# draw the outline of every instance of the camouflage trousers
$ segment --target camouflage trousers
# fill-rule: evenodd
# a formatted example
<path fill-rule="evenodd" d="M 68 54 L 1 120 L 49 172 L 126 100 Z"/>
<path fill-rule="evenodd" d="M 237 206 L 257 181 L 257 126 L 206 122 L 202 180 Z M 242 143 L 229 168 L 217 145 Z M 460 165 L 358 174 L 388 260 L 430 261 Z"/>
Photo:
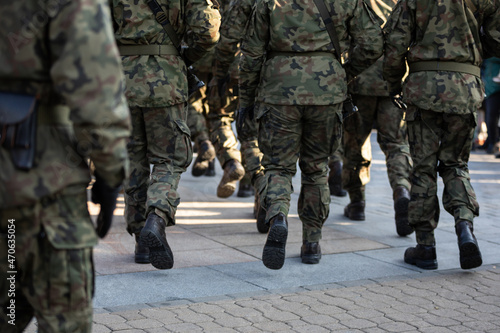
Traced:
<path fill-rule="evenodd" d="M 241 162 L 241 154 L 238 148 L 238 142 L 235 134 L 232 128 L 232 124 L 234 121 L 234 114 L 237 104 L 237 100 L 233 100 L 225 109 L 215 110 L 210 109 L 207 118 L 207 123 L 209 130 L 211 141 L 215 148 L 217 157 L 222 167 L 224 167 L 225 163 L 232 159 Z"/>
<path fill-rule="evenodd" d="M 188 107 L 187 124 L 191 133 L 191 137 L 193 141 L 197 144 L 201 143 L 202 141 L 209 140 L 208 129 L 206 123 L 205 115 L 207 114 L 208 108 L 206 104 L 205 88 L 201 88 L 198 98 L 189 104 Z"/>
<path fill-rule="evenodd" d="M 410 190 L 410 173 L 412 165 L 407 138 L 407 129 L 403 119 L 404 112 L 393 105 L 390 97 L 353 95 L 353 99 L 359 111 L 345 120 L 344 125 L 344 161 L 342 177 L 343 188 L 348 191 L 351 202 L 365 200 L 365 186 L 370 180 L 370 167 L 372 159 L 370 137 L 374 124 L 377 124 L 377 142 L 385 155 L 388 177 L 392 190 L 401 185 Z"/>
<path fill-rule="evenodd" d="M 38 323 L 38 332 L 91 332 L 93 311 L 92 306 L 92 299 L 94 291 L 94 273 L 92 249 L 88 244 L 94 242 L 96 235 L 89 235 L 89 240 L 81 244 L 74 243 L 64 248 L 50 240 L 44 226 L 56 219 L 64 220 L 69 218 L 64 213 L 70 205 L 77 212 L 86 212 L 86 216 L 75 216 L 91 223 L 87 208 L 86 193 L 82 195 L 70 196 L 47 203 L 38 203 L 30 207 L 20 207 L 0 211 L 0 294 L 0 333 L 22 332 L 35 315 Z M 13 223 L 8 222 L 15 219 Z"/>
<path fill-rule="evenodd" d="M 125 194 L 125 219 L 127 223 L 127 231 L 132 234 L 140 232 L 149 213 L 153 211 L 165 220 L 169 226 L 175 224 L 175 215 L 177 207 L 180 201 L 180 197 L 177 191 L 180 177 L 192 161 L 192 147 L 189 129 L 186 124 L 187 108 L 185 104 L 180 104 L 161 108 L 149 108 L 131 107 L 132 135 L 127 147 L 130 161 L 130 177 L 124 184 Z"/>
<path fill-rule="evenodd" d="M 462 220 L 473 222 L 473 218 L 479 214 L 479 205 L 469 177 L 468 164 L 476 122 L 474 113 L 462 115 L 444 113 L 418 109 L 413 107 L 408 110 L 406 118 L 408 126 L 409 142 L 414 165 L 411 176 L 411 199 L 409 205 L 409 223 L 416 229 L 417 243 L 425 245 L 434 245 L 433 230 L 437 227 L 440 211 L 437 193 L 437 173 L 442 178 L 444 185 L 442 201 L 444 209 L 454 217 L 455 221 Z"/>
<path fill-rule="evenodd" d="M 246 174 L 250 175 L 252 184 L 258 193 L 260 188 L 263 186 L 263 176 L 264 178 L 263 168 L 261 164 L 262 154 L 258 145 L 258 124 L 253 117 L 246 117 L 242 130 L 238 132 L 238 139 L 241 143 L 240 152 L 241 150 L 242 161 Z"/>
<path fill-rule="evenodd" d="M 301 170 L 301 186 L 298 204 L 298 213 L 303 225 L 303 239 L 312 242 L 320 241 L 322 227 L 329 214 L 330 194 L 328 183 L 328 159 L 339 147 L 342 135 L 341 104 L 325 106 L 290 106 L 261 104 L 257 111 L 257 119 L 259 123 L 259 147 L 263 154 L 262 161 L 265 177 L 265 185 L 259 194 L 262 206 L 267 210 L 266 222 L 281 212 L 288 216 L 291 194 L 293 193 L 292 178 L 296 172 L 297 159 Z"/>

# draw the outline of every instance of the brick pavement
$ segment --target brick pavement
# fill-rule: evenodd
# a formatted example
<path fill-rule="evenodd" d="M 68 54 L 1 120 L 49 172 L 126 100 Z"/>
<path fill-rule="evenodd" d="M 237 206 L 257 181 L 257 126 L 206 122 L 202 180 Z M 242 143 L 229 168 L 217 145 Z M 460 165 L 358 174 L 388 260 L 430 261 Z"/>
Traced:
<path fill-rule="evenodd" d="M 500 268 L 491 265 L 482 267 L 474 272 L 455 270 L 422 273 L 418 276 L 398 277 L 314 286 L 292 290 L 276 290 L 253 296 L 227 296 L 217 300 L 113 312 L 96 313 L 94 317 L 94 333 L 114 332 L 131 333 L 145 332 L 149 333 L 170 332 L 211 332 L 215 333 L 234 332 L 246 333 L 251 332 L 362 332 L 366 333 L 391 332 L 434 332 L 438 333 L 457 332 L 500 332 Z"/>

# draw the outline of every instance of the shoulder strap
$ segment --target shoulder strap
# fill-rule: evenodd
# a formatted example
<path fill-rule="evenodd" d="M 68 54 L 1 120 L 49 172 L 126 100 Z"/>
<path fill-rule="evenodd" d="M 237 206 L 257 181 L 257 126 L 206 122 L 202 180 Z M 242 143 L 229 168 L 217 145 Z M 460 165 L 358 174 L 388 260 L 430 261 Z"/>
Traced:
<path fill-rule="evenodd" d="M 160 23 L 174 45 L 181 55 L 181 42 L 177 34 L 170 23 L 166 14 L 156 0 L 147 0 L 148 5 L 153 12 L 156 20 Z"/>
<path fill-rule="evenodd" d="M 330 13 L 327 8 L 323 0 L 314 0 L 314 2 L 319 11 L 326 28 L 336 52 L 336 56 L 337 60 L 341 63 L 341 50 L 339 41 L 337 35 L 333 26 L 333 21 L 332 21 Z"/>

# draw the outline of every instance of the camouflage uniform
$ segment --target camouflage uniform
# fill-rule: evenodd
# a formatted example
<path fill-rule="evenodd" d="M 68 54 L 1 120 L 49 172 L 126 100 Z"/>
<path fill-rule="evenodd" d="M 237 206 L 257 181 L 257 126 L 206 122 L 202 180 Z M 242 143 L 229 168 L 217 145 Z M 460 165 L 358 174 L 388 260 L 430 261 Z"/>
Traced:
<path fill-rule="evenodd" d="M 382 74 L 383 59 L 381 58 L 376 63 L 352 80 L 349 86 L 349 90 L 353 97 L 354 103 L 358 108 L 359 112 L 348 118 L 344 124 L 344 162 L 342 180 L 343 187 L 348 191 L 351 203 L 362 202 L 364 206 L 365 196 L 365 186 L 370 180 L 371 150 L 370 135 L 374 124 L 377 130 L 377 141 L 386 158 L 387 172 L 390 184 L 393 191 L 401 187 L 405 188 L 407 194 L 410 187 L 410 172 L 412 164 L 408 145 L 406 125 L 403 120 L 404 112 L 399 109 L 392 103 L 386 83 L 383 79 Z M 379 5 L 376 0 L 370 0 L 370 6 L 383 18 L 387 18 L 390 14 L 389 9 Z M 395 6 L 395 1 L 391 0 L 383 1 L 389 8 Z"/>
<path fill-rule="evenodd" d="M 38 114 L 35 166 L 28 171 L 18 171 L 13 165 L 9 151 L 0 146 L 0 279 L 0 332 L 21 332 L 35 315 L 40 332 L 91 332 L 94 279 L 92 248 L 98 240 L 87 207 L 86 189 L 91 178 L 86 158 L 92 159 L 98 174 L 114 187 L 119 185 L 128 171 L 126 141 L 130 133 L 129 113 L 123 93 L 123 76 L 118 51 L 114 42 L 108 6 L 105 1 L 75 1 L 51 2 L 27 1 L 4 2 L 0 7 L 3 17 L 0 23 L 0 91 L 5 91 L 40 95 Z M 15 299 L 15 326 L 8 323 L 12 318 L 7 307 Z M 9 256 L 12 242 L 10 230 L 15 231 L 15 261 Z M 15 295 L 9 296 L 12 281 L 15 285 Z M 6 280 L 14 274 L 16 280 Z"/>
<path fill-rule="evenodd" d="M 186 38 L 188 46 L 182 57 L 172 53 L 137 55 L 128 55 L 122 57 L 126 80 L 126 94 L 132 117 L 133 131 L 128 147 L 131 163 L 130 179 L 125 187 L 125 216 L 128 232 L 138 234 L 142 229 L 149 214 L 154 212 L 170 225 L 175 225 L 175 215 L 180 199 L 177 189 L 181 174 L 186 171 L 192 159 L 192 149 L 189 129 L 186 123 L 187 117 L 187 95 L 188 89 L 185 59 L 190 62 L 195 62 L 207 53 L 217 43 L 219 36 L 220 14 L 210 0 L 195 0 L 177 1 L 157 1 L 162 6 L 180 39 L 191 29 L 189 38 Z M 146 1 L 129 1 L 113 0 L 112 7 L 115 26 L 115 37 L 121 51 L 128 46 L 159 45 L 174 46 L 162 27 L 156 20 Z M 150 173 L 150 164 L 154 167 Z"/>
<path fill-rule="evenodd" d="M 228 93 L 233 94 L 235 93 L 234 89 L 240 75 L 236 69 L 240 53 L 239 49 L 241 40 L 244 36 L 246 26 L 254 6 L 255 0 L 234 0 L 230 2 L 229 7 L 225 12 L 221 26 L 221 39 L 216 49 L 216 53 L 214 67 L 214 79 L 211 84 L 209 96 L 211 105 L 218 103 L 222 104 L 227 102 L 220 102 L 220 99 L 229 99 L 224 94 Z M 256 188 L 262 185 L 263 175 L 263 170 L 260 163 L 262 155 L 258 147 L 257 136 L 257 127 L 254 119 L 247 116 L 243 129 L 238 132 L 238 139 L 241 144 L 240 150 L 246 173 L 250 179 L 252 185 Z M 217 91 L 224 81 L 227 87 L 226 91 Z"/>
<path fill-rule="evenodd" d="M 484 88 L 480 78 L 470 68 L 479 70 L 482 60 L 483 51 L 498 55 L 500 50 L 500 20 L 499 3 L 487 0 L 471 0 L 477 8 L 477 26 L 472 25 L 472 14 L 462 1 L 442 0 L 400 0 L 384 28 L 386 34 L 386 53 L 384 65 L 384 75 L 393 96 L 402 91 L 403 100 L 409 106 L 405 118 L 408 124 L 409 142 L 414 165 L 411 176 L 411 200 L 409 206 L 409 221 L 416 231 L 417 244 L 434 247 L 435 241 L 433 231 L 437 226 L 439 218 L 439 204 L 437 194 L 437 172 L 444 181 L 443 207 L 455 218 L 455 222 L 467 221 L 472 225 L 473 218 L 479 214 L 479 207 L 469 176 L 468 163 L 477 116 L 477 111 L 483 99 Z M 442 66 L 455 63 L 456 68 L 419 70 L 416 66 L 425 63 Z M 401 80 L 406 71 L 406 61 L 411 70 L 401 89 Z M 484 35 L 480 43 L 475 37 L 481 27 Z"/>
<path fill-rule="evenodd" d="M 257 2 L 255 11 L 250 21 L 241 49 L 243 54 L 240 63 L 240 107 L 249 107 L 256 103 L 255 116 L 259 123 L 259 147 L 263 154 L 262 162 L 265 172 L 265 186 L 260 192 L 261 203 L 267 210 L 266 222 L 281 213 L 287 216 L 292 191 L 292 177 L 296 172 L 297 159 L 302 172 L 301 187 L 298 205 L 299 216 L 303 224 L 303 239 L 313 243 L 321 240 L 321 228 L 329 213 L 330 194 L 327 181 L 328 171 L 328 158 L 338 149 L 342 135 L 342 104 L 347 94 L 346 71 L 353 76 L 372 64 L 382 54 L 382 34 L 378 22 L 362 1 L 326 1 L 331 12 L 334 25 L 344 51 L 348 48 L 348 40 L 351 39 L 351 45 L 357 48 L 345 70 L 337 60 L 333 52 L 333 45 L 313 0 L 305 0 L 292 2 L 280 0 L 264 0 Z"/>

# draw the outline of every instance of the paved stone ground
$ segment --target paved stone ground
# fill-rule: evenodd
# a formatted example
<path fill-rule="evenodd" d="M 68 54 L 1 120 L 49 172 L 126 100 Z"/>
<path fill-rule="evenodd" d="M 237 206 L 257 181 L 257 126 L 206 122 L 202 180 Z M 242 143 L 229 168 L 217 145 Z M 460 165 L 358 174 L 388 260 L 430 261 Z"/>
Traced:
<path fill-rule="evenodd" d="M 93 332 L 148 332 L 243 332 L 430 332 L 500 332 L 500 218 L 499 209 L 500 161 L 482 151 L 472 152 L 470 164 L 472 182 L 480 205 L 480 215 L 475 221 L 475 231 L 483 256 L 483 266 L 469 271 L 460 270 L 453 218 L 442 209 L 440 221 L 436 234 L 439 270 L 426 271 L 404 263 L 402 259 L 405 248 L 415 245 L 414 235 L 399 238 L 395 232 L 391 190 L 387 179 L 384 156 L 376 144 L 375 131 L 372 136 L 372 154 L 371 182 L 367 185 L 366 222 L 353 222 L 343 216 L 343 209 L 349 198 L 332 198 L 329 217 L 325 224 L 322 242 L 323 257 L 319 265 L 305 265 L 300 262 L 301 227 L 296 208 L 301 175 L 294 176 L 294 189 L 289 217 L 290 229 L 285 266 L 278 271 L 266 269 L 260 259 L 266 236 L 257 232 L 252 216 L 253 198 L 217 198 L 214 192 L 223 172 L 218 165 L 216 177 L 192 177 L 189 170 L 182 177 L 180 187 L 182 201 L 177 214 L 177 225 L 167 229 L 167 237 L 175 257 L 174 269 L 159 272 L 150 265 L 138 265 L 133 262 L 134 239 L 126 233 L 122 215 L 123 203 L 119 203 L 114 223 L 109 235 L 95 248 L 96 280 Z M 32 322 L 26 332 L 36 332 L 36 323 Z"/>
<path fill-rule="evenodd" d="M 165 332 L 308 332 L 363 332 L 367 333 L 390 332 L 500 332 L 500 270 L 495 266 L 485 266 L 474 272 L 453 270 L 422 274 L 417 277 L 399 277 L 315 286 L 262 293 L 255 295 L 227 295 L 226 299 L 123 311 L 98 313 L 94 317 L 94 332 L 146 332 L 150 333 Z"/>

